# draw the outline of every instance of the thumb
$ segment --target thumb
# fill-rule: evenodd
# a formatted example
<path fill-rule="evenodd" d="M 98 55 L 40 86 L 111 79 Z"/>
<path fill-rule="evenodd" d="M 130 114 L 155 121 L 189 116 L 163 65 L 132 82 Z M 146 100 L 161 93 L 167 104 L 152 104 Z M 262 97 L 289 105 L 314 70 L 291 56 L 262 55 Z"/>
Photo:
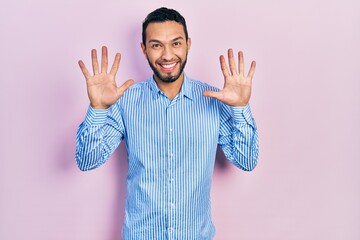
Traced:
<path fill-rule="evenodd" d="M 203 94 L 203 96 L 208 97 L 219 99 L 221 97 L 221 93 L 220 92 L 210 91 L 204 91 Z"/>
<path fill-rule="evenodd" d="M 130 79 L 128 80 L 123 84 L 119 87 L 117 89 L 118 96 L 121 97 L 124 93 L 130 86 L 134 84 L 134 80 Z"/>

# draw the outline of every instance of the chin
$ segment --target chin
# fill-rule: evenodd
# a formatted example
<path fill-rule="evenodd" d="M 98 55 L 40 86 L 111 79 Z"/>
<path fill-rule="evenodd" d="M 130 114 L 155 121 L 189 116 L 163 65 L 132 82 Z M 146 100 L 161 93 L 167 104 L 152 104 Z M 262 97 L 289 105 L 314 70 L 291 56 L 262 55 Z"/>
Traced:
<path fill-rule="evenodd" d="M 175 82 L 178 78 L 179 80 L 179 76 L 165 76 L 167 77 L 161 76 L 157 76 L 159 80 L 163 81 L 161 82 L 170 83 Z"/>
<path fill-rule="evenodd" d="M 159 70 L 157 69 L 153 69 L 154 71 L 154 75 L 161 81 L 165 83 L 171 83 L 176 81 L 177 80 L 178 80 L 182 73 L 182 71 L 176 72 L 178 73 L 174 73 L 168 74 L 170 73 L 161 74 Z"/>

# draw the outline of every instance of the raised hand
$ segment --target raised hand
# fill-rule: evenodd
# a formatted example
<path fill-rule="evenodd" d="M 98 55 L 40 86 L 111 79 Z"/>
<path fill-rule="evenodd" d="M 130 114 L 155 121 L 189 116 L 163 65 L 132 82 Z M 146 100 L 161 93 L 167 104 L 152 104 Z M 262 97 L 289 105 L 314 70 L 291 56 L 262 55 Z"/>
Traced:
<path fill-rule="evenodd" d="M 115 79 L 116 74 L 118 70 L 121 57 L 120 53 L 116 54 L 113 64 L 109 73 L 107 72 L 108 66 L 108 54 L 107 47 L 103 46 L 102 50 L 101 69 L 99 73 L 99 67 L 96 50 L 94 48 L 91 52 L 92 63 L 93 73 L 93 77 L 89 72 L 81 59 L 78 63 L 86 79 L 87 88 L 88 96 L 90 100 L 90 105 L 95 109 L 106 109 L 116 102 L 123 94 L 134 82 L 131 78 L 118 88 Z"/>
<path fill-rule="evenodd" d="M 230 72 L 229 71 L 228 66 L 223 55 L 220 56 L 220 61 L 221 69 L 223 73 L 224 77 L 224 86 L 222 90 L 218 92 L 210 91 L 205 91 L 202 96 L 212 97 L 217 99 L 223 102 L 228 105 L 233 106 L 246 106 L 248 103 L 251 95 L 252 79 L 255 71 L 256 63 L 255 61 L 252 61 L 250 69 L 246 77 L 244 74 L 244 59 L 242 51 L 238 52 L 238 71 L 235 64 L 235 63 L 232 49 L 228 49 L 228 57 Z"/>

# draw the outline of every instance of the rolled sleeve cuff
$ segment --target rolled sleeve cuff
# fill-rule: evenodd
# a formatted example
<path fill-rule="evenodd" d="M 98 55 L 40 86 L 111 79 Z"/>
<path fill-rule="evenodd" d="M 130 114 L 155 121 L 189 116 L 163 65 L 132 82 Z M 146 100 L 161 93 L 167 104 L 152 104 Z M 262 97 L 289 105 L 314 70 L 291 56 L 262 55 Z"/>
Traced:
<path fill-rule="evenodd" d="M 250 108 L 249 104 L 243 107 L 231 107 L 233 115 L 234 122 L 237 123 L 247 123 L 251 125 L 255 124 L 254 123 Z"/>
<path fill-rule="evenodd" d="M 93 109 L 90 105 L 89 107 L 86 116 L 85 121 L 84 121 L 86 125 L 101 125 L 105 124 L 107 116 L 109 111 L 108 109 L 103 110 L 99 110 Z"/>

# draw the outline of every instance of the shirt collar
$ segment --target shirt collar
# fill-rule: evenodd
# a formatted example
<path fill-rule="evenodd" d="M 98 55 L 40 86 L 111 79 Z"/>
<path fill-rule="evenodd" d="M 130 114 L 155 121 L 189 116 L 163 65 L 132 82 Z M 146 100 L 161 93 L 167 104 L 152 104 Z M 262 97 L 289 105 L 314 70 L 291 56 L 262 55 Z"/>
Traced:
<path fill-rule="evenodd" d="M 191 100 L 193 99 L 192 88 L 192 83 L 190 77 L 189 79 L 185 73 L 184 75 L 184 80 L 182 86 L 178 95 L 181 97 L 183 96 L 190 99 Z M 157 85 L 155 81 L 153 76 L 150 78 L 149 78 L 147 82 L 149 83 L 150 89 L 154 97 L 158 97 L 162 92 Z"/>

